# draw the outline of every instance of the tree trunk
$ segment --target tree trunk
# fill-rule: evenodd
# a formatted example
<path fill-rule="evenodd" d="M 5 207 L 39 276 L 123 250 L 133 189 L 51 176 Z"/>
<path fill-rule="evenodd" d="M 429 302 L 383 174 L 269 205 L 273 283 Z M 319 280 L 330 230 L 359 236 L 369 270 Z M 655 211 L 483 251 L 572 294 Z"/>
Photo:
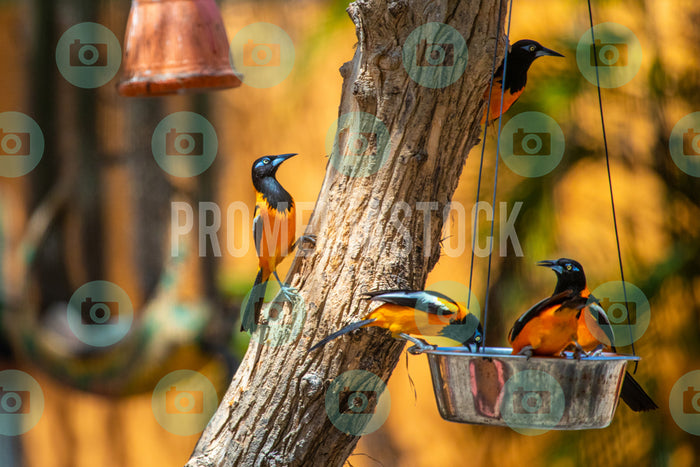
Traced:
<path fill-rule="evenodd" d="M 336 170 L 331 160 L 307 233 L 317 235 L 315 250 L 296 256 L 288 277 L 305 304 L 305 316 L 300 332 L 287 342 L 262 327 L 255 336 L 221 404 L 200 439 L 187 466 L 343 465 L 360 437 L 341 432 L 330 421 L 325 408 L 325 392 L 334 377 L 353 368 L 372 372 L 386 383 L 405 345 L 380 329 L 360 330 L 309 354 L 308 349 L 326 335 L 366 315 L 369 304 L 360 296 L 367 291 L 390 288 L 423 288 L 427 275 L 439 258 L 443 213 L 455 190 L 469 150 L 478 143 L 484 91 L 492 70 L 493 50 L 498 38 L 502 48 L 497 2 L 485 0 L 412 1 L 358 0 L 347 9 L 356 27 L 358 43 L 353 60 L 340 67 L 344 80 L 339 115 L 364 111 L 382 120 L 390 136 L 389 156 L 376 173 L 363 176 L 362 170 Z M 465 38 L 469 53 L 466 69 L 453 84 L 433 89 L 414 82 L 403 65 L 402 46 L 415 28 L 430 22 L 448 23 Z M 376 127 L 359 126 L 355 131 L 378 132 L 368 140 L 376 151 L 381 137 Z M 286 322 L 301 309 L 286 307 L 281 321 Z M 367 162 L 367 154 L 356 156 Z"/>

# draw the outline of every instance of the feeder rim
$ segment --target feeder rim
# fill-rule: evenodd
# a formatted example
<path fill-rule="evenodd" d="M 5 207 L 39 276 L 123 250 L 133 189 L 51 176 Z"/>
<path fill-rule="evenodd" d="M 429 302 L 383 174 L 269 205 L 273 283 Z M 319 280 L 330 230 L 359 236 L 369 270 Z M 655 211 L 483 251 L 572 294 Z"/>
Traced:
<path fill-rule="evenodd" d="M 433 348 L 428 346 L 419 347 L 416 344 L 408 349 L 408 352 L 415 355 L 423 353 L 435 355 L 467 357 L 493 357 L 501 359 L 528 359 L 523 355 L 512 355 L 512 348 L 504 347 L 489 347 L 481 348 L 478 352 L 474 352 L 464 347 L 437 347 Z M 614 361 L 618 360 L 637 361 L 641 360 L 640 356 L 604 352 L 598 356 L 582 356 L 580 361 Z M 572 352 L 565 352 L 565 357 L 550 357 L 534 356 L 530 358 L 539 361 L 551 360 L 558 361 L 574 360 Z"/>

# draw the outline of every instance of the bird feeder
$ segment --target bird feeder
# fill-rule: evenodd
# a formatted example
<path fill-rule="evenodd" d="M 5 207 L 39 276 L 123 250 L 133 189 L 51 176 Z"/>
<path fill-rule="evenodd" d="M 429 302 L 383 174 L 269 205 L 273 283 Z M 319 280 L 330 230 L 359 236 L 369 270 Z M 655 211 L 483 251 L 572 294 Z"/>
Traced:
<path fill-rule="evenodd" d="M 117 92 L 126 97 L 167 95 L 209 89 L 231 88 L 240 86 L 241 80 L 235 72 L 229 59 L 229 45 L 222 18 L 214 0 L 133 0 L 125 33 L 124 58 L 124 73 Z"/>
<path fill-rule="evenodd" d="M 436 347 L 415 345 L 408 350 L 413 354 L 425 353 L 428 359 L 438 408 L 443 419 L 462 423 L 510 427 L 516 429 L 571 430 L 605 428 L 612 422 L 625 374 L 627 362 L 639 360 L 639 357 L 606 353 L 577 360 L 568 352 L 563 358 L 511 355 L 511 348 L 486 347 L 475 353 L 464 347 Z"/>

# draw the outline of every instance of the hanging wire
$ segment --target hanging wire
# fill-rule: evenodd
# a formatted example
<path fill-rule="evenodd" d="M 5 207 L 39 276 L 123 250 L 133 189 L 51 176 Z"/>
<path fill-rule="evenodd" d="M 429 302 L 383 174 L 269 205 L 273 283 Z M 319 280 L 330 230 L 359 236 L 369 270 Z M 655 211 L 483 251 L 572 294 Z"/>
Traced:
<path fill-rule="evenodd" d="M 485 153 L 487 131 L 489 124 L 489 119 L 492 93 L 498 53 L 498 40 L 496 40 L 493 57 L 491 70 L 492 70 L 490 79 L 485 121 L 482 142 L 475 202 L 473 223 L 471 256 L 470 260 L 468 288 L 467 309 L 469 309 L 470 305 L 475 255 L 478 209 L 477 209 L 480 198 L 480 193 L 482 178 L 484 157 Z M 499 30 L 501 25 L 503 0 L 499 0 L 498 24 Z"/>
<path fill-rule="evenodd" d="M 508 56 L 510 40 L 509 41 L 512 12 L 512 0 L 509 0 L 508 11 L 508 18 L 506 32 L 506 45 L 503 64 L 502 83 L 500 101 L 496 154 L 494 174 L 494 187 L 492 197 L 492 218 L 490 230 L 489 245 L 489 251 L 487 275 L 483 317 L 483 328 L 484 344 L 481 348 L 484 352 L 486 345 L 488 306 L 488 294 L 490 283 L 492 261 L 493 241 L 493 236 L 495 221 L 495 217 L 493 213 L 496 197 L 498 176 L 500 139 L 502 126 L 502 120 Z M 481 184 L 484 153 L 490 108 L 490 104 L 492 92 L 493 78 L 492 74 L 489 93 L 483 140 L 477 192 L 477 205 L 479 197 L 479 189 Z M 470 269 L 469 288 L 471 297 L 471 289 L 473 274 L 474 253 L 476 236 L 476 228 L 478 211 L 475 204 L 474 227 L 472 234 L 472 249 Z M 502 2 L 499 2 L 499 20 L 498 24 L 500 24 Z M 497 46 L 496 44 L 493 67 L 495 73 L 496 54 Z"/>
<path fill-rule="evenodd" d="M 614 229 L 620 273 L 622 284 L 623 294 L 626 310 L 630 310 L 629 309 L 621 250 L 620 238 L 618 229 L 612 183 L 609 152 L 608 147 L 605 124 L 598 66 L 598 57 L 595 43 L 595 39 L 591 0 L 587 0 L 591 35 L 595 68 L 599 109 L 602 131 L 609 189 L 611 204 Z M 632 355 L 636 355 L 631 326 L 631 319 L 628 311 L 627 316 L 627 321 Z M 637 372 L 638 363 L 636 360 L 633 373 Z"/>

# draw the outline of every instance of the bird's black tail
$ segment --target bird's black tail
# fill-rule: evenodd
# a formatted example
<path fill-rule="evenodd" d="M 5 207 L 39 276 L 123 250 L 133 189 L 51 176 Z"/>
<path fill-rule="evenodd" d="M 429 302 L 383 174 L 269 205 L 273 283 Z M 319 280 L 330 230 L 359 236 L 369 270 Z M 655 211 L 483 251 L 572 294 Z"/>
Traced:
<path fill-rule="evenodd" d="M 632 410 L 636 412 L 653 410 L 659 408 L 656 404 L 633 377 L 629 372 L 626 372 L 622 386 L 620 397 L 630 408 Z"/>
<path fill-rule="evenodd" d="M 323 346 L 332 340 L 336 338 L 360 328 L 361 327 L 374 322 L 376 318 L 367 319 L 353 323 L 345 327 L 338 331 L 333 333 L 326 337 L 310 348 L 308 352 L 315 350 Z"/>
<path fill-rule="evenodd" d="M 241 321 L 241 332 L 249 331 L 254 332 L 258 324 L 262 307 L 264 300 L 267 283 L 267 280 L 263 281 L 262 278 L 263 273 L 262 269 L 259 269 L 252 289 L 244 310 Z"/>

